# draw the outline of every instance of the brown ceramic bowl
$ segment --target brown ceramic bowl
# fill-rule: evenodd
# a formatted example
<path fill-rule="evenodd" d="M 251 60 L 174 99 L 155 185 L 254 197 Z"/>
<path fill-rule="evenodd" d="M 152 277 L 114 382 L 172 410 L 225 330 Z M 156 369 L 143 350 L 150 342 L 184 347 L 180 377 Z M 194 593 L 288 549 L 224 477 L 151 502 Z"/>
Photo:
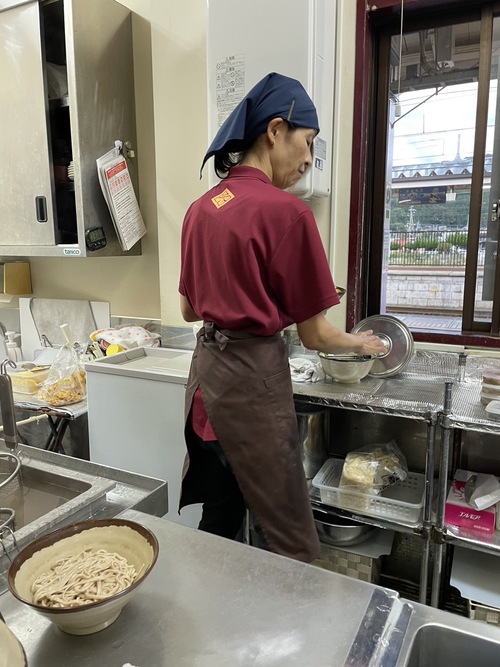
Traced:
<path fill-rule="evenodd" d="M 48 619 L 66 633 L 80 635 L 90 634 L 106 628 L 117 619 L 123 608 L 135 594 L 156 563 L 159 547 L 156 537 L 150 530 L 134 522 L 118 519 L 89 520 L 62 528 L 37 539 L 25 547 L 11 563 L 8 573 L 8 585 L 11 592 L 17 599 Z M 140 575 L 128 587 L 100 601 L 79 606 L 65 607 L 48 607 L 34 603 L 31 591 L 32 582 L 39 576 L 49 570 L 55 562 L 63 558 L 77 554 L 87 548 L 104 549 L 110 552 L 115 552 L 126 559 L 129 565 L 133 565 Z"/>

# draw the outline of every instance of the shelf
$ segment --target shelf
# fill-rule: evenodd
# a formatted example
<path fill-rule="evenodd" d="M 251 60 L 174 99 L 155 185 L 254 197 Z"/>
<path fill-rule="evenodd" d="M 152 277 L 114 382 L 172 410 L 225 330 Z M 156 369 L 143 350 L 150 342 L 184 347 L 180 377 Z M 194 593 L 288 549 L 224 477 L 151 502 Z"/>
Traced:
<path fill-rule="evenodd" d="M 414 419 L 421 421 L 430 421 L 439 411 L 439 404 L 412 401 L 398 395 L 399 384 L 395 384 L 395 379 L 376 380 L 376 387 L 372 392 L 366 384 L 359 387 L 352 385 L 340 385 L 333 382 L 324 381 L 306 385 L 306 383 L 293 383 L 294 400 L 335 408 L 341 408 Z M 407 392 L 412 387 L 416 390 L 420 387 L 428 387 L 428 380 L 411 376 L 405 373 L 401 376 L 400 381 Z M 367 381 L 374 380 L 369 377 Z"/>
<path fill-rule="evenodd" d="M 482 383 L 482 371 L 486 368 L 500 368 L 500 358 L 453 353 L 417 351 L 403 374 L 383 379 L 366 377 L 357 384 L 338 384 L 329 378 L 318 382 L 293 383 L 294 400 L 299 403 L 306 403 L 367 413 L 400 417 L 428 422 L 428 451 L 432 451 L 434 427 L 439 426 L 441 430 L 441 449 L 433 453 L 439 458 L 440 475 L 438 480 L 431 481 L 432 471 L 426 469 L 426 477 L 436 490 L 447 480 L 449 463 L 448 454 L 453 430 L 473 431 L 500 436 L 500 422 L 489 419 L 480 398 Z M 500 531 L 496 531 L 490 540 L 453 534 L 453 527 L 445 527 L 443 544 L 440 534 L 434 536 L 430 526 L 436 526 L 436 518 L 429 518 L 430 525 L 422 525 L 429 510 L 430 498 L 426 498 L 418 525 L 408 525 L 401 521 L 364 515 L 322 503 L 318 492 L 310 494 L 312 508 L 331 516 L 339 516 L 401 533 L 419 534 L 424 540 L 423 560 L 425 571 L 421 572 L 421 601 L 426 602 L 430 548 L 430 542 L 434 542 L 434 565 L 432 591 L 432 604 L 439 604 L 439 583 L 443 574 L 444 545 L 452 545 L 494 557 L 500 557 Z"/>
<path fill-rule="evenodd" d="M 405 372 L 387 378 L 367 377 L 357 383 L 349 384 L 336 383 L 330 378 L 314 383 L 307 382 L 301 383 L 293 382 L 294 397 L 298 400 L 305 399 L 309 402 L 331 407 L 337 407 L 413 419 L 421 421 L 432 421 L 443 409 L 445 380 L 458 377 L 458 354 L 433 353 L 417 350 Z"/>
<path fill-rule="evenodd" d="M 500 422 L 488 419 L 485 407 L 480 401 L 481 387 L 481 370 L 491 361 L 484 357 L 467 360 L 473 368 L 463 380 L 458 380 L 458 354 L 437 352 L 433 353 L 418 350 L 415 355 L 406 372 L 384 379 L 367 377 L 355 384 L 338 384 L 330 378 L 315 383 L 305 382 L 301 383 L 293 382 L 294 399 L 328 407 L 337 407 L 428 421 L 443 412 L 444 393 L 445 381 L 453 381 L 451 413 L 447 417 L 451 427 L 500 435 Z"/>
<path fill-rule="evenodd" d="M 487 541 L 472 537 L 466 537 L 455 534 L 452 526 L 446 526 L 446 530 L 447 530 L 445 538 L 446 543 L 465 548 L 495 555 L 500 555 L 500 531 L 496 530 L 491 540 Z"/>
<path fill-rule="evenodd" d="M 470 379 L 463 382 L 459 382 L 454 385 L 452 395 L 452 410 L 449 416 L 450 425 L 455 428 L 460 428 L 466 430 L 471 430 L 480 432 L 500 434 L 500 422 L 488 419 L 485 407 L 480 400 L 482 381 L 479 379 Z"/>

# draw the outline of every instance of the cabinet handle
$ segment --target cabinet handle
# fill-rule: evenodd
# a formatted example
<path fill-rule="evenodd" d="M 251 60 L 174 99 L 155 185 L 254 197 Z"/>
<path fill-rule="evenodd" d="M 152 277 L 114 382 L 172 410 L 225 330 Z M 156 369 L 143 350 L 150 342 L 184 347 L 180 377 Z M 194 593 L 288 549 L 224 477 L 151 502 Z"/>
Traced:
<path fill-rule="evenodd" d="M 47 215 L 47 211 L 46 196 L 35 196 L 36 213 L 37 221 L 41 223 L 44 223 L 48 221 Z"/>

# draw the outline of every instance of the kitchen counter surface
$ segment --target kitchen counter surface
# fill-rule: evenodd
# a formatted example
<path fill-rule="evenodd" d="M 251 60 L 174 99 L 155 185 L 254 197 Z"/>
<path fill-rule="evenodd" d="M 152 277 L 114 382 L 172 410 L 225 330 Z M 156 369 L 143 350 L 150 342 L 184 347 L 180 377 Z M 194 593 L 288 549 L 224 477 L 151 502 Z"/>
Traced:
<path fill-rule="evenodd" d="M 68 635 L 20 603 L 8 591 L 0 596 L 0 611 L 8 626 L 23 644 L 30 667 L 70 666 L 75 667 L 303 667 L 428 667 L 432 664 L 444 664 L 445 656 L 451 650 L 457 667 L 487 667 L 500 661 L 500 629 L 495 627 L 401 599 L 392 591 L 202 532 L 133 510 L 128 510 L 119 515 L 147 526 L 155 532 L 160 544 L 159 559 L 151 574 L 115 622 L 103 631 L 84 637 Z"/>
<path fill-rule="evenodd" d="M 486 368 L 500 368 L 498 359 L 479 356 L 417 350 L 404 372 L 386 378 L 368 376 L 357 383 L 344 384 L 335 382 L 329 377 L 317 382 L 293 382 L 294 397 L 296 401 L 382 414 L 412 418 L 417 420 L 430 421 L 444 411 L 445 383 L 451 383 L 451 408 L 449 420 L 452 427 L 500 434 L 500 421 L 490 419 L 481 401 L 482 371 Z"/>
<path fill-rule="evenodd" d="M 160 541 L 160 554 L 156 566 L 135 597 L 125 608 L 117 621 L 108 628 L 96 634 L 82 637 L 67 635 L 20 603 L 8 592 L 0 597 L 0 610 L 7 624 L 24 646 L 30 667 L 51 667 L 55 665 L 119 667 L 128 663 L 136 667 L 234 667 L 238 666 L 301 667 L 330 667 L 344 664 L 374 590 L 378 590 L 390 603 L 396 596 L 392 592 L 309 565 L 301 563 L 129 509 L 120 516 L 142 523 L 152 529 Z"/>

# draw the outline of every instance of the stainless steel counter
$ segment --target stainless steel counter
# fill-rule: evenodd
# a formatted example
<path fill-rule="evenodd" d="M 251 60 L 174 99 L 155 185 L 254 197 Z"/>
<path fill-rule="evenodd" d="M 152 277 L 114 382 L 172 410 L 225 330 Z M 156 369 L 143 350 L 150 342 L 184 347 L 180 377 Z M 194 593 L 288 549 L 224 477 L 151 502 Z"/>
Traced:
<path fill-rule="evenodd" d="M 7 624 L 24 646 L 30 667 L 122 667 L 128 663 L 136 667 L 427 667 L 445 664 L 448 653 L 454 667 L 489 667 L 500 662 L 500 629 L 422 605 L 401 600 L 392 591 L 208 534 L 133 510 L 128 510 L 119 515 L 145 525 L 154 531 L 160 543 L 159 559 L 152 573 L 115 623 L 101 632 L 86 636 L 67 635 L 20 603 L 8 592 L 0 596 L 0 610 Z"/>
<path fill-rule="evenodd" d="M 12 507 L 21 521 L 14 528 L 15 543 L 10 530 L 0 531 L 0 594 L 6 590 L 6 572 L 17 547 L 21 549 L 41 535 L 66 525 L 92 518 L 111 518 L 129 508 L 163 517 L 168 510 L 167 481 L 118 469 L 24 445 L 19 445 L 17 452 L 21 461 L 21 471 L 23 482 L 22 493 L 1 494 L 0 498 L 3 502 L 16 501 Z M 44 486 L 45 497 L 38 490 Z M 0 452 L 5 451 L 0 440 Z"/>
<path fill-rule="evenodd" d="M 143 523 L 154 531 L 160 543 L 159 559 L 152 573 L 115 623 L 100 633 L 83 637 L 66 635 L 20 603 L 8 592 L 0 597 L 0 610 L 7 624 L 23 644 L 31 667 L 50 667 L 64 665 L 75 667 L 121 667 L 128 662 L 137 667 L 232 667 L 240 666 L 299 667 L 330 667 L 344 664 L 362 619 L 376 587 L 369 584 L 160 519 L 129 509 L 120 516 Z M 378 588 L 391 601 L 393 594 Z"/>

